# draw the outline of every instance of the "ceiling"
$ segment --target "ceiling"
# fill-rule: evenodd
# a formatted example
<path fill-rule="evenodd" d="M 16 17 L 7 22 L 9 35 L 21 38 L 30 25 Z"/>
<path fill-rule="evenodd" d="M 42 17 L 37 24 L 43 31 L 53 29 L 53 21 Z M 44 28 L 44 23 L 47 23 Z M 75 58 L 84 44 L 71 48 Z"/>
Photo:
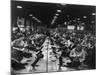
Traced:
<path fill-rule="evenodd" d="M 90 20 L 94 19 L 92 15 L 90 14 L 95 13 L 96 9 L 96 6 L 79 5 L 74 5 L 70 4 L 62 5 L 58 3 L 57 4 L 55 3 L 47 3 L 37 2 L 33 2 L 17 1 L 12 1 L 11 4 L 11 14 L 12 16 L 11 17 L 13 22 L 15 20 L 17 16 L 29 17 L 29 14 L 33 14 L 33 16 L 34 16 L 40 20 L 43 24 L 50 24 L 55 15 L 59 9 L 62 10 L 62 11 L 58 17 L 56 22 L 60 24 L 62 24 L 65 20 L 67 15 L 70 15 L 72 19 L 76 17 L 80 17 L 83 21 L 83 16 L 87 16 L 87 19 Z M 24 8 L 20 9 L 16 8 L 16 6 L 21 6 Z"/>

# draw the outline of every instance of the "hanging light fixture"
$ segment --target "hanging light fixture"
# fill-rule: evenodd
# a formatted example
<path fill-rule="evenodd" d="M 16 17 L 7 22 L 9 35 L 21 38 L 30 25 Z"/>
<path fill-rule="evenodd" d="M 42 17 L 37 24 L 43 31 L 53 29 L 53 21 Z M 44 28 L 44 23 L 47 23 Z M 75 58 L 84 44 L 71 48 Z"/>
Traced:
<path fill-rule="evenodd" d="M 19 8 L 20 9 L 24 7 L 20 6 L 17 6 L 17 8 Z"/>

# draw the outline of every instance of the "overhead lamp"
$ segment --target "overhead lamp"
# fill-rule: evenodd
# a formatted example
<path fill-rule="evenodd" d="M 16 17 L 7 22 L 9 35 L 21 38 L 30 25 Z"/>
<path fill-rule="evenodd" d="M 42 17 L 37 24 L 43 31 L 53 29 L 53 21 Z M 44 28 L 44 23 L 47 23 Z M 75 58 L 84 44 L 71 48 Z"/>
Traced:
<path fill-rule="evenodd" d="M 31 14 L 29 14 L 29 16 L 34 16 Z"/>
<path fill-rule="evenodd" d="M 34 19 L 36 17 L 31 17 Z"/>
<path fill-rule="evenodd" d="M 95 21 L 91 21 L 91 23 L 95 23 Z"/>
<path fill-rule="evenodd" d="M 65 3 L 61 3 L 61 5 L 65 6 L 66 4 Z"/>
<path fill-rule="evenodd" d="M 24 7 L 20 6 L 17 6 L 17 8 L 21 8 L 20 9 Z"/>
<path fill-rule="evenodd" d="M 55 14 L 57 16 L 60 14 Z"/>
<path fill-rule="evenodd" d="M 65 26 L 67 23 L 68 22 L 64 22 Z"/>
<path fill-rule="evenodd" d="M 87 18 L 87 16 L 83 16 L 83 18 Z"/>
<path fill-rule="evenodd" d="M 61 10 L 57 10 L 57 12 L 61 12 Z"/>
<path fill-rule="evenodd" d="M 70 15 L 67 15 L 67 17 L 70 17 Z"/>
<path fill-rule="evenodd" d="M 96 13 L 92 13 L 92 15 L 96 15 Z"/>
<path fill-rule="evenodd" d="M 77 20 L 80 20 L 80 18 L 77 18 Z"/>

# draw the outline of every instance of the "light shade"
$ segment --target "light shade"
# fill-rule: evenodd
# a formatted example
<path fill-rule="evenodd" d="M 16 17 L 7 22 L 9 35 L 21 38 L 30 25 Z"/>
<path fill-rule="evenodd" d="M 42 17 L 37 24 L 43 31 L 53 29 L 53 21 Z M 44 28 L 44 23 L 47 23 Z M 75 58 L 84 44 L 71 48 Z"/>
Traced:
<path fill-rule="evenodd" d="M 17 8 L 24 8 L 21 6 L 17 6 Z"/>
<path fill-rule="evenodd" d="M 55 14 L 57 16 L 60 14 Z"/>
<path fill-rule="evenodd" d="M 36 17 L 31 17 L 34 19 Z"/>
<path fill-rule="evenodd" d="M 80 18 L 77 18 L 77 20 L 80 20 Z"/>
<path fill-rule="evenodd" d="M 29 16 L 34 16 L 31 14 L 29 14 Z"/>
<path fill-rule="evenodd" d="M 92 15 L 96 15 L 96 13 L 92 13 Z"/>
<path fill-rule="evenodd" d="M 64 6 L 68 4 L 62 3 L 60 4 L 63 6 Z"/>
<path fill-rule="evenodd" d="M 87 18 L 87 16 L 83 16 L 83 18 Z"/>
<path fill-rule="evenodd" d="M 57 12 L 61 12 L 61 10 L 57 10 Z"/>

